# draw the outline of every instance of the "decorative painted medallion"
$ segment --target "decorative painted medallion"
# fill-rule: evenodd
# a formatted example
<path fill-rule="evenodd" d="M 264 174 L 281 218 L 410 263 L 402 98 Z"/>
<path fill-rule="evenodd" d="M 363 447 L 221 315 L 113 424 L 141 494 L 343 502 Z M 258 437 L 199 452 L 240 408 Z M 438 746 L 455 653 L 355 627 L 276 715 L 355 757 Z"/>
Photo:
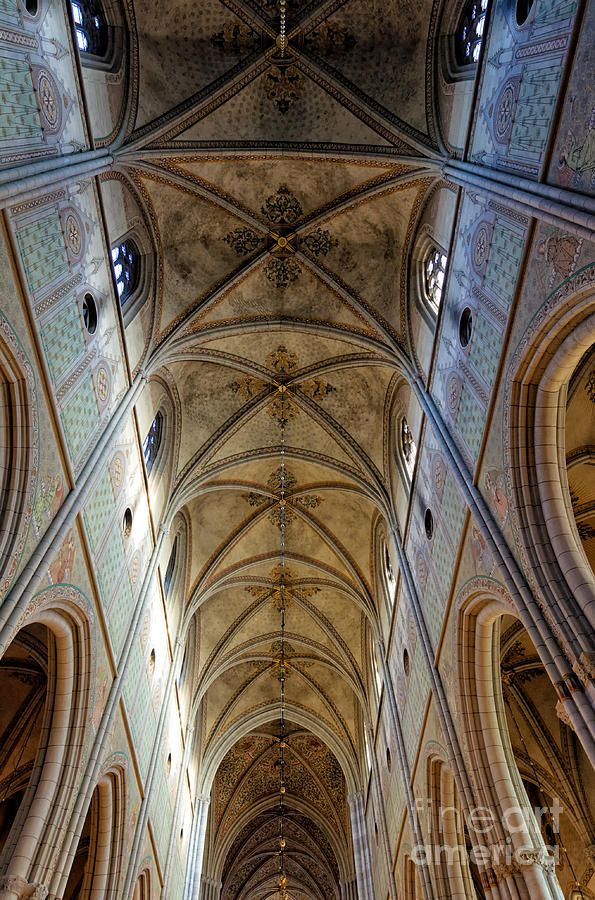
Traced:
<path fill-rule="evenodd" d="M 263 270 L 268 280 L 272 282 L 277 288 L 283 290 L 296 281 L 299 276 L 301 270 L 299 264 L 294 260 L 290 258 L 272 258 L 265 266 Z"/>
<path fill-rule="evenodd" d="M 41 67 L 32 67 L 39 109 L 45 134 L 56 134 L 60 130 L 62 123 L 62 107 L 58 85 L 49 70 Z"/>
<path fill-rule="evenodd" d="M 494 120 L 494 136 L 499 143 L 506 144 L 509 140 L 513 125 L 517 94 L 519 85 L 517 80 L 512 80 L 507 82 L 501 92 L 495 105 Z"/>
<path fill-rule="evenodd" d="M 107 371 L 104 367 L 100 367 L 97 371 L 96 378 L 96 391 L 99 400 L 103 403 L 107 400 L 109 391 L 109 377 Z"/>
<path fill-rule="evenodd" d="M 275 66 L 266 71 L 262 77 L 267 98 L 274 102 L 279 112 L 284 114 L 288 112 L 292 104 L 299 99 L 304 83 L 304 79 L 300 72 L 293 66 L 282 67 Z"/>
<path fill-rule="evenodd" d="M 79 255 L 81 250 L 82 243 L 81 241 L 80 228 L 79 224 L 73 215 L 68 215 L 65 225 L 66 225 L 66 238 L 69 246 L 75 255 Z"/>
<path fill-rule="evenodd" d="M 472 259 L 475 269 L 480 273 L 486 260 L 489 248 L 491 236 L 486 225 L 481 224 L 474 235 L 472 251 Z"/>
<path fill-rule="evenodd" d="M 447 402 L 449 410 L 453 416 L 455 415 L 458 407 L 460 384 L 459 386 L 459 381 L 455 373 L 451 373 L 447 381 L 446 388 Z"/>
<path fill-rule="evenodd" d="M 298 200 L 285 185 L 281 185 L 275 194 L 269 196 L 265 202 L 261 209 L 262 214 L 267 218 L 269 222 L 276 224 L 286 224 L 290 225 L 296 222 L 303 214 L 303 210 Z"/>
<path fill-rule="evenodd" d="M 38 93 L 42 115 L 49 125 L 54 128 L 57 123 L 59 112 L 58 105 L 59 101 L 56 98 L 54 88 L 47 74 L 42 72 L 39 77 L 38 82 Z"/>
<path fill-rule="evenodd" d="M 245 256 L 255 251 L 262 242 L 262 239 L 251 229 L 247 227 L 238 227 L 220 239 L 228 244 L 238 255 Z"/>
<path fill-rule="evenodd" d="M 331 248 L 338 246 L 338 241 L 330 235 L 329 231 L 317 228 L 305 237 L 302 242 L 311 253 L 317 257 L 321 255 L 326 256 Z"/>

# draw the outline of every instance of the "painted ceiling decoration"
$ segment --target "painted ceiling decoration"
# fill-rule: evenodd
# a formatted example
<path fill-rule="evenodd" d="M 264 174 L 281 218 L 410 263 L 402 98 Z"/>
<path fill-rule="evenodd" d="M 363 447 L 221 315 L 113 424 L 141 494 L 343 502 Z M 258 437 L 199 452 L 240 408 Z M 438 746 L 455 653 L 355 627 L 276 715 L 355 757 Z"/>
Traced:
<path fill-rule="evenodd" d="M 203 765 L 214 770 L 208 853 L 220 869 L 223 899 L 337 900 L 337 885 L 351 875 L 353 852 L 347 796 L 356 783 L 357 756 L 361 751 L 360 708 L 364 698 L 366 621 L 374 608 L 375 562 L 371 548 L 377 523 L 388 515 L 391 465 L 388 424 L 410 348 L 407 302 L 410 255 L 419 220 L 437 190 L 450 187 L 440 177 L 425 34 L 434 33 L 438 3 L 418 3 L 405 30 L 385 27 L 400 15 L 372 16 L 362 0 L 206 0 L 200 13 L 172 23 L 163 40 L 162 68 L 153 66 L 154 38 L 144 26 L 155 0 L 137 0 L 139 113 L 118 177 L 136 199 L 159 252 L 156 308 L 142 312 L 143 357 L 160 346 L 160 377 L 170 386 L 179 417 L 173 490 L 190 525 L 188 610 L 195 612 L 200 657 L 194 703 L 199 716 Z M 200 42 L 201 54 L 185 53 Z"/>

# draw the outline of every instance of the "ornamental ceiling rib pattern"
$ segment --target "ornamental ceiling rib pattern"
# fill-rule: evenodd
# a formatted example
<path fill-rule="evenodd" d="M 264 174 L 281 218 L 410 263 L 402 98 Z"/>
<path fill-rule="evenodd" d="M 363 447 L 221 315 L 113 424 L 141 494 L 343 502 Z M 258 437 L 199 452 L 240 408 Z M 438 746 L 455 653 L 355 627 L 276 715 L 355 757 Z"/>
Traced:
<path fill-rule="evenodd" d="M 429 79 L 438 3 L 365 0 L 287 0 L 289 46 L 284 55 L 275 47 L 279 9 L 277 0 L 173 1 L 166 16 L 157 0 L 135 0 L 137 113 L 116 174 L 103 180 L 105 191 L 122 190 L 134 216 L 144 221 L 157 250 L 155 305 L 144 308 L 128 331 L 137 364 L 158 351 L 163 383 L 169 385 L 178 414 L 174 496 L 188 523 L 189 569 L 186 610 L 196 618 L 197 676 L 194 695 L 201 755 L 201 782 L 211 794 L 207 845 L 208 875 L 222 882 L 224 900 L 262 898 L 277 891 L 279 826 L 280 484 L 281 446 L 285 448 L 286 701 L 288 736 L 285 808 L 286 872 L 292 900 L 339 898 L 339 884 L 354 877 L 347 795 L 360 784 L 357 759 L 362 759 L 366 619 L 375 612 L 378 579 L 372 550 L 374 535 L 390 503 L 389 413 L 410 363 L 406 291 L 413 237 L 426 204 L 439 186 Z"/>

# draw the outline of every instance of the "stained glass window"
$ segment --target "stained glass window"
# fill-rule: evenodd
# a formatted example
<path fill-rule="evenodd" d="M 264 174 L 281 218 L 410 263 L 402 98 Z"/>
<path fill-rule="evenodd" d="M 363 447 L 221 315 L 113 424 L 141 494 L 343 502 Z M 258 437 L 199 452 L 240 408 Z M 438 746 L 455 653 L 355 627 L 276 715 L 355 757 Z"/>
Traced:
<path fill-rule="evenodd" d="M 136 243 L 130 238 L 112 247 L 112 263 L 117 291 L 122 308 L 138 286 L 140 272 L 140 254 Z"/>
<path fill-rule="evenodd" d="M 100 5 L 92 0 L 71 0 L 71 6 L 77 43 L 79 51 L 101 57 L 106 54 L 108 42 L 108 27 Z"/>
<path fill-rule="evenodd" d="M 143 445 L 143 451 L 147 473 L 150 474 L 157 457 L 161 441 L 163 420 L 162 414 L 158 411 L 145 438 Z"/>
<path fill-rule="evenodd" d="M 424 264 L 425 288 L 427 298 L 436 311 L 439 309 L 442 296 L 447 260 L 447 255 L 433 247 L 426 257 Z"/>
<path fill-rule="evenodd" d="M 401 422 L 401 446 L 404 458 L 407 463 L 411 462 L 413 454 L 414 444 L 413 438 L 406 418 L 404 416 Z"/>
<path fill-rule="evenodd" d="M 457 63 L 461 66 L 477 63 L 479 59 L 486 19 L 486 13 L 489 0 L 468 0 L 461 16 L 455 38 L 455 48 Z"/>
<path fill-rule="evenodd" d="M 165 596 L 167 597 L 170 590 L 174 572 L 176 560 L 178 539 L 176 538 L 169 558 L 164 578 L 163 584 Z"/>

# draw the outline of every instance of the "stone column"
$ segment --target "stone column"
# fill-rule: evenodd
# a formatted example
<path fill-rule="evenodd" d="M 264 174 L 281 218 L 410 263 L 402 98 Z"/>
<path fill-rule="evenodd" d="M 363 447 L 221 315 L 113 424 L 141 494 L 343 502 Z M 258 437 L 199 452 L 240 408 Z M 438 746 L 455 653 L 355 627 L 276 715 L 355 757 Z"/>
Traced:
<path fill-rule="evenodd" d="M 560 188 L 531 181 L 513 173 L 487 169 L 477 164 L 451 159 L 444 166 L 443 172 L 450 180 L 467 190 L 474 191 L 488 197 L 493 197 L 503 202 L 512 209 L 530 217 L 535 217 L 575 234 L 584 239 L 591 240 L 595 224 L 595 201 L 591 198 Z"/>
<path fill-rule="evenodd" d="M 183 790 L 186 780 L 186 773 L 193 744 L 193 739 L 194 729 L 191 725 L 187 730 L 183 757 L 178 775 L 174 808 L 174 814 L 172 818 L 172 826 L 169 839 L 163 878 L 163 886 L 161 892 L 161 896 L 164 900 L 168 897 L 169 884 L 168 884 L 172 858 L 176 836 L 178 832 L 178 825 L 180 814 L 180 808 Z M 190 843 L 188 853 L 190 853 L 191 845 Z"/>
<path fill-rule="evenodd" d="M 198 900 L 201 893 L 201 876 L 210 796 L 200 795 L 196 797 L 190 844 L 187 860 L 183 900 Z"/>
<path fill-rule="evenodd" d="M 374 746 L 374 733 L 371 725 L 367 722 L 366 727 L 369 744 L 372 769 L 372 787 L 373 787 L 378 830 L 386 865 L 390 900 L 397 900 L 396 890 L 393 872 L 393 861 L 388 832 L 379 768 Z"/>
<path fill-rule="evenodd" d="M 348 794 L 348 799 L 350 810 L 357 890 L 358 900 L 374 900 L 374 893 L 368 837 L 364 812 L 363 791 L 357 791 Z"/>
<path fill-rule="evenodd" d="M 517 612 L 533 643 L 539 650 L 540 656 L 552 684 L 563 687 L 569 695 L 564 701 L 564 707 L 572 726 L 591 762 L 595 766 L 595 715 L 588 699 L 548 622 L 545 617 L 504 537 L 501 533 L 487 504 L 476 485 L 459 450 L 451 438 L 447 427 L 433 398 L 418 374 L 412 381 L 412 387 L 445 456 L 449 461 L 453 475 L 482 533 L 499 566 L 503 580 L 514 601 Z M 568 689 L 568 685 L 574 685 L 573 691 Z"/>
<path fill-rule="evenodd" d="M 112 442 L 116 439 L 125 420 L 131 412 L 147 380 L 145 373 L 140 373 L 124 395 L 79 475 L 74 486 L 71 490 L 6 597 L 0 612 L 0 654 L 13 638 L 20 619 L 52 559 L 56 554 L 64 537 L 73 523 L 93 485 L 95 477 L 105 465 L 111 452 Z"/>
<path fill-rule="evenodd" d="M 219 900 L 222 886 L 221 882 L 211 878 L 204 876 L 201 879 L 201 891 L 200 900 Z"/>
<path fill-rule="evenodd" d="M 357 884 L 355 876 L 353 876 L 342 882 L 340 886 L 342 900 L 358 900 L 358 895 Z"/>
<path fill-rule="evenodd" d="M 0 175 L 0 208 L 25 201 L 48 190 L 53 190 L 66 184 L 97 176 L 112 167 L 115 160 L 108 148 L 97 150 L 91 150 L 35 161 L 5 170 Z"/>
<path fill-rule="evenodd" d="M 425 843 L 419 822 L 418 813 L 411 785 L 411 776 L 403 739 L 391 674 L 386 658 L 386 649 L 382 638 L 376 638 L 378 651 L 377 655 L 380 659 L 384 689 L 392 727 L 399 757 L 399 769 L 402 779 L 411 827 L 416 843 L 420 845 Z M 427 867 L 420 867 L 419 873 L 424 897 L 431 900 L 432 896 L 432 888 Z M 378 767 L 375 755 L 372 750 L 373 761 Z"/>

